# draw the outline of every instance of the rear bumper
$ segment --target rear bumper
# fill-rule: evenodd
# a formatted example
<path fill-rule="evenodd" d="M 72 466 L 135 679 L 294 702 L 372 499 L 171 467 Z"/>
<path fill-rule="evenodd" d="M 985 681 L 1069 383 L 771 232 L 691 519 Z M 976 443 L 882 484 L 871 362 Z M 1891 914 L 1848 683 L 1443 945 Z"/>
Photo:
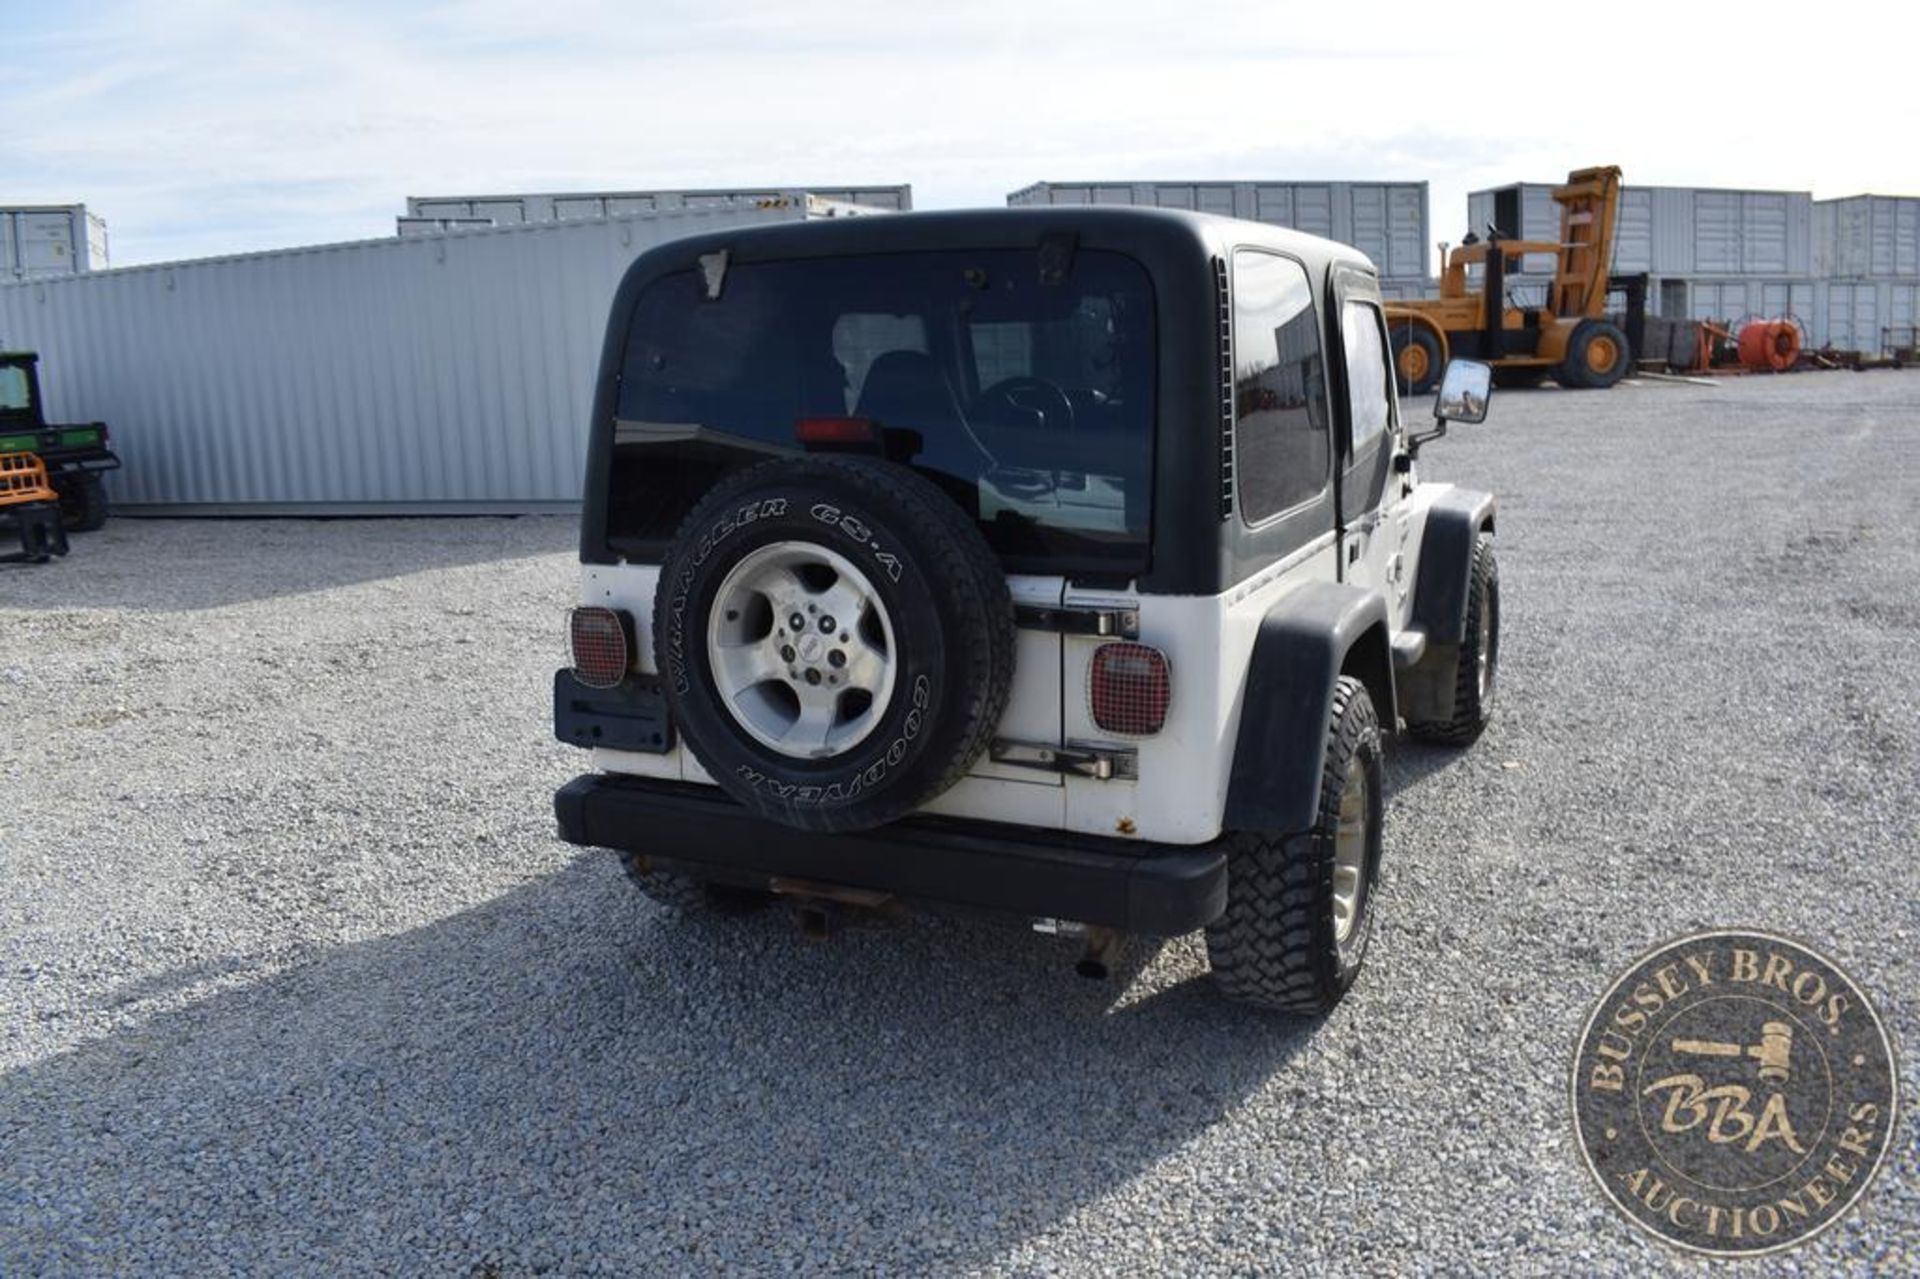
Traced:
<path fill-rule="evenodd" d="M 1038 840 L 1030 828 L 942 819 L 914 819 L 864 833 L 828 834 L 790 829 L 758 821 L 714 789 L 597 774 L 578 777 L 555 794 L 560 837 L 576 845 L 627 849 L 677 868 L 737 880 L 743 875 L 802 879 L 1033 917 L 1054 918 L 1154 935 L 1179 935 L 1217 919 L 1226 904 L 1226 857 L 1218 845 L 1171 846 L 1057 835 Z"/>

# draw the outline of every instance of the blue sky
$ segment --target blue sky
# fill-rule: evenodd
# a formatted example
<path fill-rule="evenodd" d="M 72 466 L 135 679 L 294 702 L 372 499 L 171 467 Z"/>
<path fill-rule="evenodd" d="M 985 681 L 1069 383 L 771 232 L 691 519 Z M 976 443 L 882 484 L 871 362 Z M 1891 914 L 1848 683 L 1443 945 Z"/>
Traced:
<path fill-rule="evenodd" d="M 1920 151 L 1893 134 L 1913 118 L 1910 20 L 1899 7 L 1851 6 L 1831 25 L 1693 5 L 1438 7 L 1431 5 L 980 1 L 942 11 L 901 4 L 556 0 L 309 4 L 288 0 L 188 0 L 145 4 L 0 0 L 0 204 L 86 202 L 109 221 L 116 265 L 389 234 L 407 195 L 528 190 L 912 182 L 919 207 L 1000 204 L 1006 192 L 1040 179 L 1424 179 L 1431 183 L 1435 238 L 1459 238 L 1466 190 L 1513 180 L 1551 180 L 1582 164 L 1621 163 L 1630 182 L 1804 188 L 1825 196 L 1868 190 L 1920 192 Z"/>

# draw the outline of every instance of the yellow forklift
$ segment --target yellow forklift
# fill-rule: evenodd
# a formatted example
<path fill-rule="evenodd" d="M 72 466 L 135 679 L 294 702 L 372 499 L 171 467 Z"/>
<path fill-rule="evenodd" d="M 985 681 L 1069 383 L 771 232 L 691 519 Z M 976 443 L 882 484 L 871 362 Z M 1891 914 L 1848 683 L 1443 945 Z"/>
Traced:
<path fill-rule="evenodd" d="M 1568 388 L 1605 388 L 1617 383 L 1631 367 L 1632 355 L 1627 335 L 1605 315 L 1620 196 L 1621 169 L 1611 166 L 1576 170 L 1552 194 L 1561 211 L 1558 243 L 1507 238 L 1499 228 L 1490 227 L 1485 241 L 1471 234 L 1446 257 L 1438 298 L 1389 302 L 1386 308 L 1402 394 L 1426 394 L 1433 390 L 1448 359 L 1459 355 L 1491 364 L 1498 385 L 1529 385 L 1549 376 Z M 1543 306 L 1516 306 L 1506 295 L 1507 276 L 1517 258 L 1527 254 L 1552 254 L 1557 264 Z M 1478 290 L 1469 286 L 1468 272 L 1474 266 L 1481 268 Z"/>

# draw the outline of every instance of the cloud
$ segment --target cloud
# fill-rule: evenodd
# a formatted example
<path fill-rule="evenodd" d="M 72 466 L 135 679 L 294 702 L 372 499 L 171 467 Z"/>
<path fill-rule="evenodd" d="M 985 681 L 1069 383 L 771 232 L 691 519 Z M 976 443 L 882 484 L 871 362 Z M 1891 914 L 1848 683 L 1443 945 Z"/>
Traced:
<path fill-rule="evenodd" d="M 1432 182 L 1435 238 L 1458 238 L 1467 189 L 1518 179 L 1551 180 L 1577 164 L 1621 162 L 1631 181 L 1823 188 L 1821 194 L 1918 184 L 1901 151 L 1873 142 L 1875 125 L 1905 118 L 1899 41 L 1860 42 L 1839 28 L 1797 26 L 1791 38 L 1682 7 L 1611 8 L 1597 30 L 1590 10 L 1539 9 L 1501 26 L 1439 18 L 1430 6 L 1171 5 L 1134 0 L 1050 5 L 996 1 L 921 10 L 899 5 L 482 0 L 410 6 L 194 0 L 170 5 L 92 5 L 41 13 L 0 52 L 1 201 L 86 201 L 110 220 L 117 263 L 388 234 L 405 195 L 543 189 L 913 182 L 921 206 L 999 203 L 1006 192 L 1042 178 L 1393 178 Z"/>

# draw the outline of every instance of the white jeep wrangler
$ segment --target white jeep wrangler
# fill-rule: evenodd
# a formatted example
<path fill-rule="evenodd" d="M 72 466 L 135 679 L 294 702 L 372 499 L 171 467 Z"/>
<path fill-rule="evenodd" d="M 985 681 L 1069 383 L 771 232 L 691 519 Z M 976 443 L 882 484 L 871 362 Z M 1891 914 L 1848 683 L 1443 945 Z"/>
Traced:
<path fill-rule="evenodd" d="M 814 904 L 904 898 L 986 908 L 1091 930 L 1093 971 L 1115 935 L 1205 933 L 1216 981 L 1233 998 L 1303 1013 L 1325 1011 L 1350 987 L 1364 958 L 1381 849 L 1383 729 L 1464 745 L 1486 725 L 1497 661 L 1499 608 L 1490 495 L 1414 479 L 1418 443 L 1486 412 L 1487 369 L 1453 365 L 1432 432 L 1411 436 L 1400 422 L 1376 273 L 1356 250 L 1263 225 L 1159 210 L 1056 208 L 900 216 L 717 233 L 653 249 L 631 266 L 613 304 L 593 413 L 570 668 L 555 674 L 556 734 L 592 751 L 592 768 L 555 797 L 564 839 L 619 851 L 642 890 L 677 907 L 786 894 Z"/>

